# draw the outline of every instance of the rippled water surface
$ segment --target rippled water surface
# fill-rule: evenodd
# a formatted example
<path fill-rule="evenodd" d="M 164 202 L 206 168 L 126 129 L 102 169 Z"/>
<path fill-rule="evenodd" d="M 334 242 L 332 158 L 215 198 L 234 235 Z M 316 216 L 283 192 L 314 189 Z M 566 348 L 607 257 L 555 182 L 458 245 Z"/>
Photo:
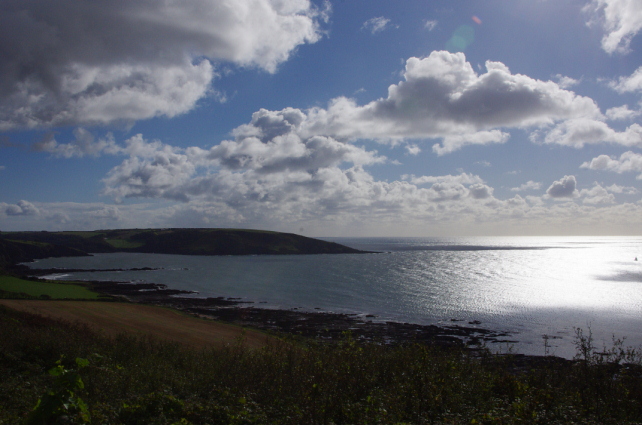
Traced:
<path fill-rule="evenodd" d="M 452 324 L 451 319 L 482 322 L 480 327 L 508 331 L 517 342 L 513 348 L 523 353 L 544 354 L 543 335 L 548 335 L 552 353 L 569 357 L 573 354 L 574 327 L 590 328 L 598 343 L 610 343 L 612 336 L 625 337 L 630 345 L 642 345 L 642 237 L 532 238 L 337 238 L 327 239 L 360 249 L 385 252 L 380 254 L 342 255 L 218 257 L 145 254 L 100 254 L 90 257 L 48 259 L 29 264 L 35 268 L 116 268 L 161 267 L 165 270 L 146 272 L 71 273 L 72 278 L 92 280 L 146 281 L 166 284 L 171 288 L 195 290 L 202 296 L 241 297 L 267 307 L 316 309 L 377 315 L 377 320 L 391 320 L 426 324 L 433 323 Z"/>

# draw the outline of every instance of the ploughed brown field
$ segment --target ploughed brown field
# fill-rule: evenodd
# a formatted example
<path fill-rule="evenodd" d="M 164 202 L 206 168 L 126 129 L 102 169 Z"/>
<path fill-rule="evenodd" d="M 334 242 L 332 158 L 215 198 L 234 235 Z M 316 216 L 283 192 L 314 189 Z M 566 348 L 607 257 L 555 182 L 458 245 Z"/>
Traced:
<path fill-rule="evenodd" d="M 265 334 L 233 325 L 225 324 L 186 315 L 171 309 L 155 306 L 112 302 L 69 301 L 11 300 L 0 300 L 0 304 L 13 309 L 72 322 L 80 322 L 108 335 L 114 336 L 123 333 L 131 333 L 148 334 L 160 339 L 182 343 L 197 347 L 215 347 L 235 343 L 239 337 L 243 339 L 245 347 L 256 348 L 264 346 L 270 337 Z"/>

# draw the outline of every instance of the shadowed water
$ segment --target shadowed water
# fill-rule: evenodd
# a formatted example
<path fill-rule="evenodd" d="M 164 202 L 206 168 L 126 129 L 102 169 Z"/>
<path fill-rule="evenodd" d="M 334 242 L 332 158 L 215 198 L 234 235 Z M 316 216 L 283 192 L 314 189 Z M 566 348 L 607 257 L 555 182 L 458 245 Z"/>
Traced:
<path fill-rule="evenodd" d="M 355 248 L 385 252 L 381 254 L 345 255 L 216 257 L 142 254 L 100 254 L 95 256 L 42 260 L 30 265 L 34 267 L 108 268 L 161 267 L 165 270 L 146 272 L 71 273 L 72 278 L 91 280 L 145 281 L 165 284 L 172 288 L 200 291 L 198 296 L 218 296 L 241 297 L 271 308 L 298 308 L 377 315 L 377 320 L 390 320 L 428 324 L 432 323 L 453 324 L 452 320 L 481 321 L 480 327 L 512 332 L 516 351 L 531 354 L 544 354 L 543 335 L 549 335 L 550 353 L 568 357 L 574 354 L 573 340 L 575 327 L 591 328 L 598 344 L 610 343 L 612 336 L 627 337 L 627 342 L 635 346 L 642 344 L 642 263 L 642 238 L 609 237 L 555 238 L 516 238 L 335 238 L 329 239 Z"/>

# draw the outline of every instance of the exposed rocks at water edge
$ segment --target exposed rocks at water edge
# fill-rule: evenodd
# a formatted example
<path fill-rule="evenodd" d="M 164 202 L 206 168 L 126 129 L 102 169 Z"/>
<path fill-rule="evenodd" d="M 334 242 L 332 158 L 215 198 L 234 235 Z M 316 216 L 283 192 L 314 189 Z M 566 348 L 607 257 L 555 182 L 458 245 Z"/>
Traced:
<path fill-rule="evenodd" d="M 385 344 L 424 343 L 442 346 L 476 346 L 493 343 L 515 343 L 508 334 L 471 326 L 452 325 L 448 326 L 422 325 L 407 323 L 375 321 L 377 317 L 317 311 L 313 312 L 294 309 L 289 310 L 261 308 L 250 305 L 255 303 L 234 298 L 193 298 L 184 296 L 193 292 L 189 291 L 169 289 L 163 284 L 145 283 L 91 282 L 92 289 L 105 294 L 123 297 L 133 302 L 166 306 L 199 316 L 269 331 L 283 332 L 328 341 L 340 340 L 345 337 L 345 332 L 349 332 L 355 340 L 378 342 Z"/>

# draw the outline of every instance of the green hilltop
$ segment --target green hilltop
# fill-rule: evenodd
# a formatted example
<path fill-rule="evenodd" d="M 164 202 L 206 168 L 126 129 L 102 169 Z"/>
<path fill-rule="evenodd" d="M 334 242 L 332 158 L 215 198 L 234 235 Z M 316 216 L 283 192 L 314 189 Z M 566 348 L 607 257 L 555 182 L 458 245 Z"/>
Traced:
<path fill-rule="evenodd" d="M 364 252 L 338 244 L 293 234 L 268 231 L 240 229 L 217 229 L 169 228 L 167 229 L 133 229 L 51 232 L 41 231 L 17 232 L 0 232 L 0 266 L 31 259 L 50 257 L 87 255 L 92 253 L 129 252 L 192 255 L 277 255 L 358 253 Z"/>

